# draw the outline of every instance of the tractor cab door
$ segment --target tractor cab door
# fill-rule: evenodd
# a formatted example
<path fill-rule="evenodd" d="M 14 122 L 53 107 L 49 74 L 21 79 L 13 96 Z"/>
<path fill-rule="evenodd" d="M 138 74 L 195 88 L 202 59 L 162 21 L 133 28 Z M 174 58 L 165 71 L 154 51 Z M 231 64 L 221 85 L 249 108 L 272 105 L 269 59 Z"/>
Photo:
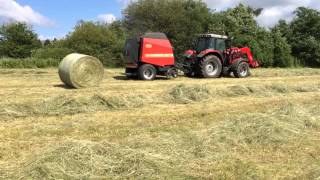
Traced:
<path fill-rule="evenodd" d="M 226 44 L 226 40 L 224 39 L 216 39 L 216 48 L 215 49 L 221 52 L 224 52 L 226 49 L 227 45 Z"/>
<path fill-rule="evenodd" d="M 140 46 L 140 39 L 138 38 L 133 38 L 131 39 L 127 39 L 125 45 L 125 47 L 123 53 L 125 59 L 127 64 L 137 64 L 139 60 Z"/>

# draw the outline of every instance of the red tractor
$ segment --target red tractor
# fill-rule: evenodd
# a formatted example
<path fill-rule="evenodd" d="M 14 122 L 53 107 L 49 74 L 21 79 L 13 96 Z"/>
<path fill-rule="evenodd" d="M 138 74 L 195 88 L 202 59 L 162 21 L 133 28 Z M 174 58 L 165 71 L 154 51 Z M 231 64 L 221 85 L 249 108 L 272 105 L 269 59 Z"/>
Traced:
<path fill-rule="evenodd" d="M 251 52 L 248 47 L 240 48 L 230 47 L 230 41 L 227 36 L 212 34 L 205 34 L 198 37 L 193 50 L 185 51 L 183 62 L 177 62 L 175 57 L 173 48 L 169 40 L 165 34 L 161 33 L 146 33 L 143 36 L 126 40 L 124 52 L 124 56 L 127 62 L 126 69 L 126 74 L 128 78 L 138 78 L 142 80 L 154 80 L 157 75 L 163 75 L 169 77 L 177 77 L 177 70 L 180 70 L 184 72 L 186 76 L 193 77 L 216 78 L 233 73 L 236 78 L 243 78 L 250 75 L 250 67 L 255 68 L 259 66 L 258 62 L 254 60 Z"/>

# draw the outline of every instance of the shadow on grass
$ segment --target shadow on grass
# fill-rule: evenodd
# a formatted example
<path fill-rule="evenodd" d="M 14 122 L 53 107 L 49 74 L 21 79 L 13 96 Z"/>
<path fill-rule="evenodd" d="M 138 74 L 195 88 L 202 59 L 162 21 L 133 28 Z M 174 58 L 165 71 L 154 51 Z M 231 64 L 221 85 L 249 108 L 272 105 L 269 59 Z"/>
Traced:
<path fill-rule="evenodd" d="M 113 79 L 118 80 L 125 81 L 129 81 L 129 80 L 133 81 L 132 80 L 138 81 L 142 81 L 144 80 L 140 80 L 137 76 L 137 78 L 132 77 L 134 78 L 129 78 L 125 76 L 114 76 Z M 171 80 L 166 77 L 161 76 L 157 76 L 155 80 Z"/>
<path fill-rule="evenodd" d="M 53 85 L 53 87 L 67 89 L 68 90 L 72 90 L 76 88 L 74 88 L 64 84 L 55 84 L 57 85 Z"/>

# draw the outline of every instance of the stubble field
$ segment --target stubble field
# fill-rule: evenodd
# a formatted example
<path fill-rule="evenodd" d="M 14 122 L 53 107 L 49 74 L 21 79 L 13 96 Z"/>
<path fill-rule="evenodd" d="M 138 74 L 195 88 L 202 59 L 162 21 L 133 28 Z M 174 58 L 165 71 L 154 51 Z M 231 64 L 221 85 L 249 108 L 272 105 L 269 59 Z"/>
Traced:
<path fill-rule="evenodd" d="M 119 178 L 160 179 L 320 179 L 320 69 L 257 69 L 252 72 L 253 76 L 246 79 L 225 78 L 215 79 L 192 79 L 181 77 L 171 80 L 160 78 L 151 82 L 127 80 L 122 73 L 123 69 L 107 69 L 104 80 L 100 87 L 77 90 L 67 88 L 63 86 L 55 69 L 13 70 L 2 69 L 0 75 L 0 179 L 101 179 Z"/>

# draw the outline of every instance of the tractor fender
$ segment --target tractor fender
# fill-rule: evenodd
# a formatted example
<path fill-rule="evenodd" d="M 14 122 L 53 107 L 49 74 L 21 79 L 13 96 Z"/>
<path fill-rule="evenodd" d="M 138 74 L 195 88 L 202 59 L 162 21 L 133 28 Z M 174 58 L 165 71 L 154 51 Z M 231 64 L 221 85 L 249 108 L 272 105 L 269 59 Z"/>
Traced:
<path fill-rule="evenodd" d="M 223 54 L 222 56 L 221 52 L 214 50 L 205 50 L 201 52 L 197 55 L 198 60 L 199 59 L 201 59 L 209 55 L 213 55 L 218 57 L 222 63 L 223 58 Z"/>
<path fill-rule="evenodd" d="M 235 71 L 236 69 L 240 63 L 245 62 L 249 63 L 248 62 L 248 60 L 246 59 L 240 58 L 238 59 L 233 61 L 233 62 L 230 68 L 233 72 L 234 69 Z"/>

